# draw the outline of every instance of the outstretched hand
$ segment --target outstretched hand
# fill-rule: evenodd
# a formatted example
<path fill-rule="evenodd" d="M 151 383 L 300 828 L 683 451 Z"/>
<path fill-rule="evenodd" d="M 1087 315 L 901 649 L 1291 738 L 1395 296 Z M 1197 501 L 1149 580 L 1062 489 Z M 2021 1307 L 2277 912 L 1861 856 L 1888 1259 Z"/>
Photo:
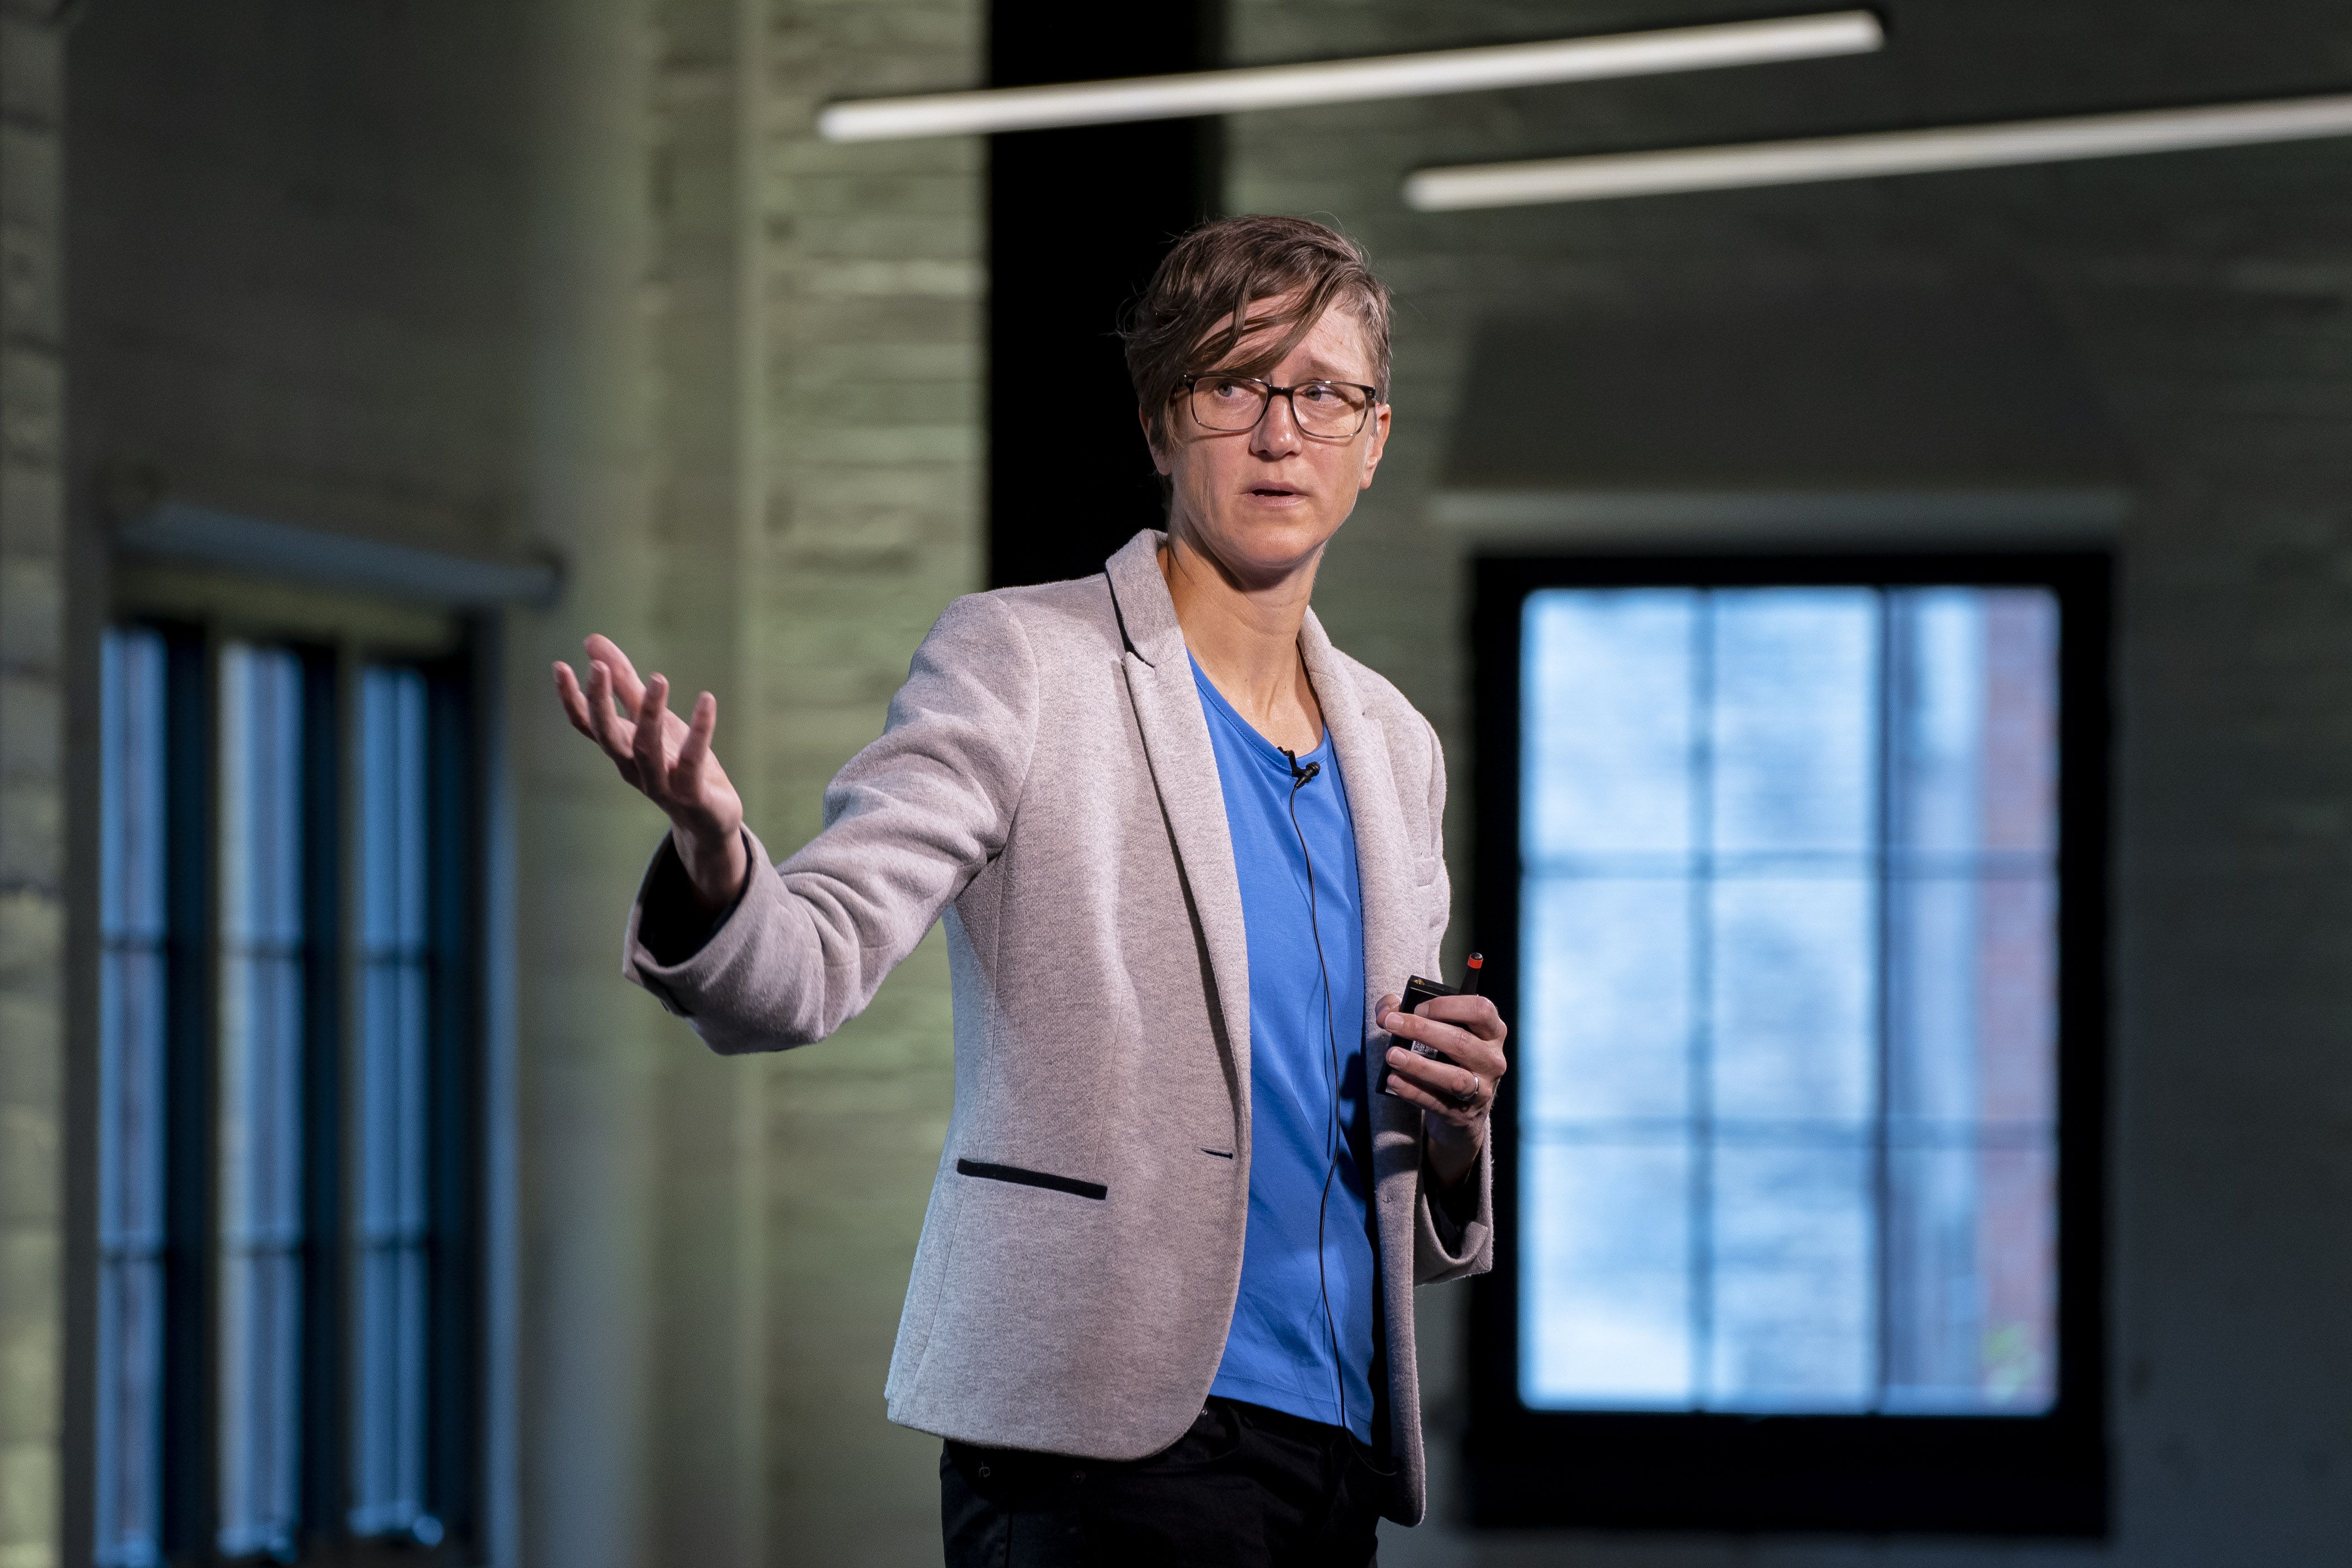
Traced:
<path fill-rule="evenodd" d="M 588 672 L 584 691 L 572 667 L 560 660 L 552 666 L 558 695 L 573 727 L 597 743 L 628 783 L 662 809 L 670 820 L 672 838 L 699 900 L 714 911 L 730 906 L 740 892 L 750 868 L 741 831 L 743 813 L 740 795 L 712 751 L 718 707 L 710 691 L 699 693 L 689 721 L 668 710 L 668 680 L 659 673 L 641 681 L 629 659 L 611 639 L 597 634 L 585 638 Z"/>

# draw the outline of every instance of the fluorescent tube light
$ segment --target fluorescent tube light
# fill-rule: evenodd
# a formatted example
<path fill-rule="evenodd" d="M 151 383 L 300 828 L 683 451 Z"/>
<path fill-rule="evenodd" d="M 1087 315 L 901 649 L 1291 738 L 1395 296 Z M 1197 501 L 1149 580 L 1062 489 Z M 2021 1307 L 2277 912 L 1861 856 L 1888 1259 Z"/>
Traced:
<path fill-rule="evenodd" d="M 1884 31 L 1873 12 L 1856 10 L 1797 17 L 1369 58 L 845 102 L 827 106 L 817 118 L 821 136 L 837 142 L 978 133 L 1172 118 L 1636 76 L 1872 52 L 1884 47 Z"/>
<path fill-rule="evenodd" d="M 1780 142 L 1429 169 L 1409 175 L 1403 189 L 1407 205 L 1423 211 L 1455 210 L 1839 180 L 2285 142 L 2352 134 L 2352 94 Z"/>

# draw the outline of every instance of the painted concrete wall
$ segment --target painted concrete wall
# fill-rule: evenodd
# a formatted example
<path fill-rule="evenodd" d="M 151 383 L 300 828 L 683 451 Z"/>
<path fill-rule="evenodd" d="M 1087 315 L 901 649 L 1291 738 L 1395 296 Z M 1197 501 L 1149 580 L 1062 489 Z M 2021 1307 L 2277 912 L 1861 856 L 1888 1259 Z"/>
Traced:
<path fill-rule="evenodd" d="M 11 4 L 0 9 L 0 1568 L 47 1568 L 58 1561 L 64 1324 L 64 1056 L 66 1020 L 65 702 L 66 544 L 64 528 L 63 37 L 47 5 Z"/>

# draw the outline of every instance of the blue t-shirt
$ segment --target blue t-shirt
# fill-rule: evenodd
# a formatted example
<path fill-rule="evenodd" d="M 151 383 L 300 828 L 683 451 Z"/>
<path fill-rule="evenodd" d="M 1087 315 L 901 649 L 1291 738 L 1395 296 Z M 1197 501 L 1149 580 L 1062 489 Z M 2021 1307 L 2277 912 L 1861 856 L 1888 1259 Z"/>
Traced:
<path fill-rule="evenodd" d="M 1193 668 L 1213 740 L 1241 890 L 1249 963 L 1252 1137 L 1247 1226 L 1239 1292 L 1223 1358 L 1210 1392 L 1333 1425 L 1344 1425 L 1363 1441 L 1370 1441 L 1377 1265 L 1368 1213 L 1369 1110 L 1364 1076 L 1363 929 L 1352 825 L 1336 754 L 1328 738 L 1298 763 L 1319 763 L 1319 773 L 1297 790 L 1295 826 L 1291 763 L 1233 708 L 1194 663 Z M 1311 918 L 1302 833 L 1312 858 L 1315 903 Z"/>

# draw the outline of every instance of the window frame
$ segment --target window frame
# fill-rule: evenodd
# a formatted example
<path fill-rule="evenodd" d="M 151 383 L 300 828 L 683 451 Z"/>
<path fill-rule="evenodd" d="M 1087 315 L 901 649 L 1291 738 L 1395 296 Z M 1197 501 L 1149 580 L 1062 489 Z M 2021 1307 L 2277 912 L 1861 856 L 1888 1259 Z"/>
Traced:
<path fill-rule="evenodd" d="M 200 571 L 133 567 L 116 577 L 104 625 L 161 633 L 167 659 L 166 1170 L 162 1553 L 168 1562 L 229 1563 L 218 1549 L 221 1419 L 219 1118 L 221 931 L 221 653 L 232 639 L 286 648 L 302 660 L 303 1042 L 301 1443 L 293 1561 L 362 1565 L 460 1563 L 488 1555 L 493 1505 L 487 1471 L 494 1415 L 485 1340 L 492 1326 L 491 1060 L 486 904 L 490 896 L 495 618 Z M 416 668 L 426 683 L 429 1206 L 425 1489 L 440 1540 L 353 1536 L 349 1524 L 358 1355 L 355 1265 L 361 979 L 359 681 L 372 664 Z M 69 1540 L 93 1543 L 96 1424 L 82 1419 L 68 1468 Z M 95 1320 L 76 1323 L 78 1399 L 94 1393 Z M 74 1255 L 91 1281 L 72 1295 L 94 1305 L 98 1242 L 80 1226 Z M 94 1123 L 75 1140 L 80 1184 L 95 1188 L 99 1151 Z"/>
<path fill-rule="evenodd" d="M 2102 551 L 1483 554 L 1472 562 L 1475 835 L 1473 905 L 1485 950 L 1505 959 L 1489 987 L 1507 1020 L 1516 1020 L 1521 882 L 1519 839 L 1522 608 L 1528 595 L 1552 588 L 1875 587 L 1959 586 L 2048 588 L 2059 602 L 2057 1131 L 2058 1380 L 2053 1407 L 2040 1415 L 1798 1415 L 1531 1410 L 1518 1399 L 1518 1075 L 1503 1079 L 1493 1125 L 1496 1263 L 1472 1289 L 1465 1466 L 1469 1511 L 1476 1525 L 1782 1531 L 1922 1532 L 2103 1538 L 2109 1531 L 2105 1210 L 2112 557 Z"/>

